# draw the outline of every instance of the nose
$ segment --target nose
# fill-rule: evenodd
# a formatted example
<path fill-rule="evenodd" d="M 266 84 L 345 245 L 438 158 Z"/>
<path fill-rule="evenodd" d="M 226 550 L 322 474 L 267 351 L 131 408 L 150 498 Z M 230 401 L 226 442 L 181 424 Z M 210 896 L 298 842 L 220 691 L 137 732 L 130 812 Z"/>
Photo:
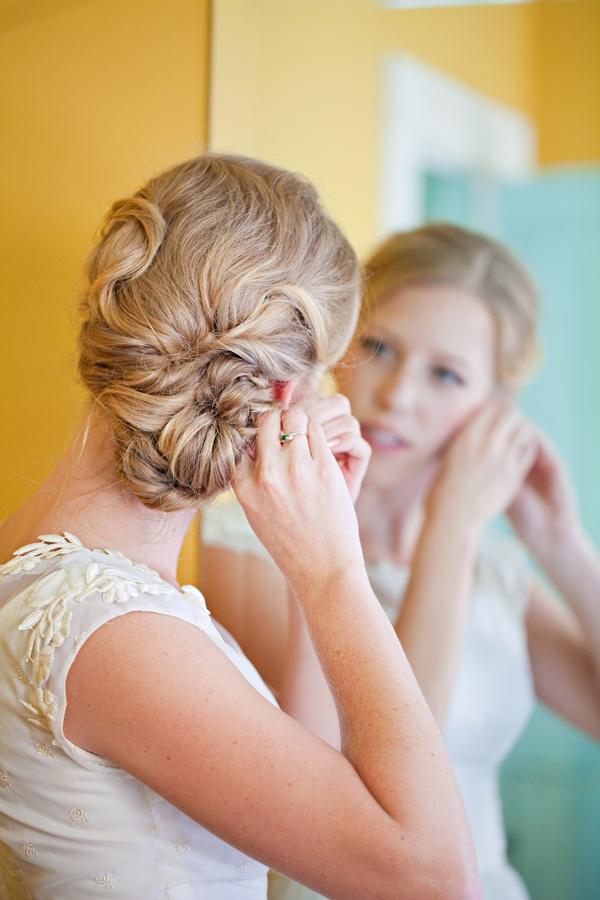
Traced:
<path fill-rule="evenodd" d="M 390 372 L 381 386 L 379 400 L 382 407 L 386 409 L 401 412 L 413 411 L 417 402 L 418 390 L 417 380 L 411 367 L 405 360 Z"/>

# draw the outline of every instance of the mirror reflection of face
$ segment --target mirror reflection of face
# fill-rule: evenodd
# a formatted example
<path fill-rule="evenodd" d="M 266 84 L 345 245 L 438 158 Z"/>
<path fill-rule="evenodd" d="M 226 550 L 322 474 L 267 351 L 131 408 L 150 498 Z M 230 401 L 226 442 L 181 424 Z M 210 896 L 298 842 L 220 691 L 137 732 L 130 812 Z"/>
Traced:
<path fill-rule="evenodd" d="M 438 459 L 452 436 L 494 391 L 496 360 L 496 326 L 491 313 L 479 299 L 460 288 L 441 284 L 406 285 L 374 307 L 368 325 L 360 331 L 339 374 L 340 389 L 349 397 L 354 414 L 360 422 L 363 435 L 373 449 L 368 478 L 385 481 L 418 471 Z"/>

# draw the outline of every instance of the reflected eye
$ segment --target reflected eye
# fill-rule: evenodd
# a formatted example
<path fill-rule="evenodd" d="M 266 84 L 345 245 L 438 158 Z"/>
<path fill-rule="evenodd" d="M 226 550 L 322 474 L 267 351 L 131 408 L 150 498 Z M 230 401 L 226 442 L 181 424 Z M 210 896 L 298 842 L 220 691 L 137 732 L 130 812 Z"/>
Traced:
<path fill-rule="evenodd" d="M 445 384 L 464 385 L 464 379 L 457 373 L 451 369 L 444 366 L 437 366 L 433 368 L 433 375 L 435 379 Z"/>
<path fill-rule="evenodd" d="M 384 342 L 377 338 L 366 337 L 361 340 L 361 346 L 373 357 L 388 359 L 392 359 L 395 357 L 395 353 L 392 347 Z"/>

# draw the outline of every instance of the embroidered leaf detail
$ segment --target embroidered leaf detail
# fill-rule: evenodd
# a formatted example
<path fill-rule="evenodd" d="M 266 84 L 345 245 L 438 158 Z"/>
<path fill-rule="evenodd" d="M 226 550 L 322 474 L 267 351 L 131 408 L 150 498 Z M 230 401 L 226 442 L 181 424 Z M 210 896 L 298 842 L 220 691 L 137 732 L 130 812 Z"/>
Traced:
<path fill-rule="evenodd" d="M 19 626 L 19 631 L 28 630 L 34 627 L 40 620 L 44 614 L 43 610 L 35 610 L 31 613 L 23 620 Z"/>
<path fill-rule="evenodd" d="M 57 703 L 52 693 L 44 685 L 49 676 L 56 648 L 60 646 L 68 635 L 75 604 L 82 604 L 96 593 L 105 604 L 122 604 L 143 594 L 155 595 L 175 593 L 177 588 L 160 579 L 159 574 L 145 565 L 133 563 L 118 551 L 98 550 L 87 553 L 103 553 L 109 560 L 124 561 L 134 568 L 137 574 L 133 576 L 117 567 L 104 566 L 100 563 L 76 564 L 56 569 L 42 576 L 21 595 L 25 615 L 18 627 L 19 631 L 29 631 L 26 654 L 29 670 L 27 674 L 21 673 L 20 680 L 27 685 L 29 692 L 28 701 L 20 700 L 25 709 L 33 715 L 27 720 L 52 735 L 52 724 L 57 712 Z M 7 563 L 0 564 L 0 577 L 33 570 L 40 562 L 73 553 L 87 550 L 75 535 L 66 531 L 63 535 L 53 534 L 40 535 L 38 541 L 18 549 Z"/>
<path fill-rule="evenodd" d="M 146 573 L 132 576 L 119 569 L 93 563 L 89 565 L 72 565 L 55 570 L 40 578 L 23 596 L 23 604 L 27 613 L 18 627 L 20 631 L 30 630 L 27 648 L 27 659 L 30 664 L 28 683 L 30 693 L 28 701 L 20 701 L 33 716 L 27 720 L 52 734 L 52 724 L 56 715 L 57 704 L 53 695 L 44 685 L 49 676 L 56 648 L 60 646 L 68 635 L 75 604 L 81 604 L 97 594 L 105 604 L 122 604 L 142 593 L 155 594 L 168 594 L 176 590 L 166 582 L 146 582 Z"/>
<path fill-rule="evenodd" d="M 35 552 L 39 553 L 42 552 L 40 548 L 40 544 L 38 542 L 34 543 L 28 544 L 14 551 L 13 556 L 21 556 L 27 554 L 31 552 Z"/>

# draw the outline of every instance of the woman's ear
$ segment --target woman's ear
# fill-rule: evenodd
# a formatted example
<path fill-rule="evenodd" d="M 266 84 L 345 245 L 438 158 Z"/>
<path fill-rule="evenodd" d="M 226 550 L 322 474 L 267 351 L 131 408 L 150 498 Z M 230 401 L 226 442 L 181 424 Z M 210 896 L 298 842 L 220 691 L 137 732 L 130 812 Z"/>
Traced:
<path fill-rule="evenodd" d="M 273 398 L 280 403 L 283 408 L 287 408 L 291 404 L 293 395 L 299 379 L 292 379 L 287 381 L 272 381 Z"/>

